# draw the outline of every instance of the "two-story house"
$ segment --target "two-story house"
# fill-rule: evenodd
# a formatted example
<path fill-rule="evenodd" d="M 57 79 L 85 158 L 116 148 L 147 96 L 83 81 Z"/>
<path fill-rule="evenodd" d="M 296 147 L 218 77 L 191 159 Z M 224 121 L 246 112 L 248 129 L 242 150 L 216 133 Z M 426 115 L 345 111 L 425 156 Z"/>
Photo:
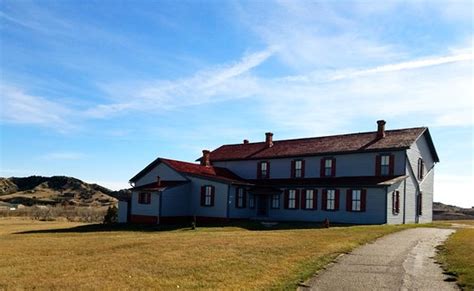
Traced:
<path fill-rule="evenodd" d="M 120 201 L 119 220 L 141 223 L 171 223 L 181 221 L 189 221 L 194 217 L 199 221 L 209 220 L 258 219 L 277 221 L 311 221 L 318 222 L 327 219 L 332 222 L 360 224 L 392 224 L 430 222 L 432 217 L 434 166 L 439 160 L 428 129 L 424 127 L 392 130 L 385 130 L 385 121 L 379 120 L 377 131 L 371 132 L 286 140 L 273 140 L 273 133 L 266 133 L 265 141 L 252 143 L 245 139 L 242 143 L 222 146 L 211 152 L 204 150 L 198 164 L 158 158 L 129 180 L 133 187 L 130 201 Z"/>

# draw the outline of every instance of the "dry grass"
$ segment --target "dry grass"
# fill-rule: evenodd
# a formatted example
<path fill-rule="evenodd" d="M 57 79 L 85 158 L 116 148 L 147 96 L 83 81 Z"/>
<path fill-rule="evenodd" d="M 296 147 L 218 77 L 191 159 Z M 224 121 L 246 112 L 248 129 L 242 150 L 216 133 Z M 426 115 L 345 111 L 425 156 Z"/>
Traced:
<path fill-rule="evenodd" d="M 201 227 L 194 231 L 184 228 L 165 231 L 146 231 L 138 229 L 117 229 L 109 231 L 100 231 L 100 227 L 91 227 L 84 224 L 67 222 L 43 222 L 14 218 L 0 219 L 0 249 L 2 256 L 0 263 L 0 289 L 34 289 L 138 289 L 149 288 L 166 290 L 179 288 L 190 289 L 294 289 L 298 281 L 306 279 L 340 253 L 347 252 L 360 245 L 386 234 L 403 229 L 409 226 L 363 226 L 345 227 L 256 231 L 237 227 Z M 47 230 L 46 232 L 18 233 L 32 230 Z M 67 227 L 67 231 L 48 231 Z"/>
<path fill-rule="evenodd" d="M 474 221 L 454 221 L 456 228 L 463 224 L 465 227 L 457 230 L 445 243 L 440 249 L 440 252 L 438 258 L 443 264 L 447 273 L 456 276 L 458 280 L 458 285 L 465 290 L 474 290 Z"/>
<path fill-rule="evenodd" d="M 38 206 L 24 207 L 13 210 L 0 210 L 0 217 L 28 217 L 32 219 L 46 221 L 61 220 L 65 220 L 73 222 L 102 222 L 107 211 L 107 207 L 101 206 L 103 207 L 95 206 L 97 207 L 67 206 L 58 205 L 54 206 Z"/>

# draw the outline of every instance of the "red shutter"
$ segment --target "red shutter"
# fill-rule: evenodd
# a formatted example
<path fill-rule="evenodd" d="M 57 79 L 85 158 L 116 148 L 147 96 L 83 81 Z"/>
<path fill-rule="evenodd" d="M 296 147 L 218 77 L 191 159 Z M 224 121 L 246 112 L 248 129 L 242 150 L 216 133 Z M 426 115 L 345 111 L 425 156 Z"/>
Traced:
<path fill-rule="evenodd" d="M 395 157 L 393 154 L 389 156 L 389 164 L 390 162 L 389 169 L 389 175 L 392 176 L 394 175 L 394 167 Z"/>
<path fill-rule="evenodd" d="M 327 189 L 323 189 L 322 194 L 322 205 L 321 209 L 323 210 L 327 210 Z"/>
<path fill-rule="evenodd" d="M 287 188 L 284 192 L 284 208 L 287 209 L 289 208 L 289 191 Z"/>
<path fill-rule="evenodd" d="M 348 189 L 346 192 L 346 211 L 352 211 L 352 189 Z"/>
<path fill-rule="evenodd" d="M 213 186 L 211 186 L 211 205 L 209 206 L 214 206 L 215 194 L 215 187 Z"/>
<path fill-rule="evenodd" d="M 376 176 L 380 176 L 381 174 L 381 156 L 379 155 L 376 156 L 375 167 L 375 174 Z"/>
<path fill-rule="evenodd" d="M 258 162 L 257 165 L 257 176 L 256 174 L 257 179 L 261 179 L 262 178 L 261 171 L 261 162 Z"/>
<path fill-rule="evenodd" d="M 422 215 L 422 192 L 420 192 L 418 196 L 418 215 Z"/>
<path fill-rule="evenodd" d="M 301 209 L 306 209 L 306 191 L 307 190 L 303 189 L 299 191 L 301 191 Z"/>
<path fill-rule="evenodd" d="M 335 211 L 339 210 L 340 195 L 340 191 L 341 190 L 337 189 L 335 191 L 335 209 L 333 210 L 337 210 Z"/>
<path fill-rule="evenodd" d="M 396 203 L 395 205 L 396 213 L 399 213 L 400 211 L 400 196 L 399 191 L 394 192 L 396 193 Z"/>
<path fill-rule="evenodd" d="M 270 163 L 271 162 L 267 161 L 267 174 L 265 178 L 268 178 L 266 179 L 270 178 Z"/>
<path fill-rule="evenodd" d="M 305 176 L 305 160 L 302 160 L 301 163 L 301 178 L 304 178 Z"/>
<path fill-rule="evenodd" d="M 317 208 L 317 204 L 318 190 L 316 189 L 312 190 L 314 191 L 313 194 L 313 209 L 316 210 Z"/>
<path fill-rule="evenodd" d="M 366 206 L 367 198 L 366 200 L 367 195 L 367 191 L 366 189 L 362 189 L 361 192 L 361 203 L 360 210 L 361 212 L 365 212 L 366 210 Z"/>
<path fill-rule="evenodd" d="M 332 158 L 332 162 L 331 175 L 333 177 L 335 177 L 336 173 L 336 159 L 334 158 Z"/>
<path fill-rule="evenodd" d="M 205 186 L 201 186 L 201 197 L 200 201 L 201 199 L 200 203 L 201 201 L 201 206 L 205 206 L 205 196 L 206 188 Z"/>
<path fill-rule="evenodd" d="M 325 158 L 321 158 L 320 163 L 320 177 L 325 177 Z"/>
<path fill-rule="evenodd" d="M 296 189 L 295 192 L 295 209 L 299 209 L 300 203 L 299 204 L 300 200 L 299 198 L 300 196 L 300 191 L 302 190 Z"/>
<path fill-rule="evenodd" d="M 245 189 L 243 189 L 243 202 L 242 207 L 245 208 L 247 207 L 247 190 Z"/>
<path fill-rule="evenodd" d="M 240 208 L 239 205 L 239 189 L 238 186 L 235 190 L 235 206 L 236 208 Z"/>
<path fill-rule="evenodd" d="M 295 178 L 295 160 L 292 160 L 291 163 L 291 178 Z"/>

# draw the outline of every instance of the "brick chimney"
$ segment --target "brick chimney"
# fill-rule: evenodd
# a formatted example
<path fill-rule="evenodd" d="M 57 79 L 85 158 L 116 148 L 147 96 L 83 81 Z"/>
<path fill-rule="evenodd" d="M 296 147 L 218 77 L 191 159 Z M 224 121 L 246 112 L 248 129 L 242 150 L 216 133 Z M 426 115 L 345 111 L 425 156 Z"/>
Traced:
<path fill-rule="evenodd" d="M 377 123 L 378 127 L 377 128 L 377 138 L 380 139 L 385 137 L 385 127 L 386 121 L 384 120 L 378 120 Z"/>
<path fill-rule="evenodd" d="M 272 147 L 273 145 L 273 133 L 269 132 L 268 132 L 264 134 L 266 135 L 266 137 L 265 142 L 267 147 Z"/>
<path fill-rule="evenodd" d="M 249 142 L 249 140 L 248 139 L 244 139 L 243 142 L 243 144 L 248 144 Z"/>
<path fill-rule="evenodd" d="M 202 151 L 203 155 L 201 161 L 201 163 L 200 164 L 207 167 L 211 166 L 210 157 L 210 151 L 208 150 L 204 150 Z"/>

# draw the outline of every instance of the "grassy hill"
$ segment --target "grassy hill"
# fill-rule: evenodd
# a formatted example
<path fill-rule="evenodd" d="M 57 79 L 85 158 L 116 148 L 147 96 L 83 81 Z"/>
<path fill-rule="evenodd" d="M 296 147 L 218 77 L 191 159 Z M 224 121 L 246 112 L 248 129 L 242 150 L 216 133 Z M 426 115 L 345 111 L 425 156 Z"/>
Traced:
<path fill-rule="evenodd" d="M 449 220 L 470 219 L 474 219 L 474 208 L 462 208 L 457 206 L 449 205 L 444 204 L 439 202 L 433 202 L 433 220 Z"/>
<path fill-rule="evenodd" d="M 17 204 L 32 205 L 68 205 L 89 206 L 93 205 L 98 206 L 108 206 L 116 203 L 118 196 L 127 195 L 127 190 L 115 191 L 106 188 L 96 184 L 89 184 L 73 177 L 59 176 L 48 177 L 38 176 L 31 176 L 29 177 L 22 177 L 0 178 L 0 201 Z"/>

